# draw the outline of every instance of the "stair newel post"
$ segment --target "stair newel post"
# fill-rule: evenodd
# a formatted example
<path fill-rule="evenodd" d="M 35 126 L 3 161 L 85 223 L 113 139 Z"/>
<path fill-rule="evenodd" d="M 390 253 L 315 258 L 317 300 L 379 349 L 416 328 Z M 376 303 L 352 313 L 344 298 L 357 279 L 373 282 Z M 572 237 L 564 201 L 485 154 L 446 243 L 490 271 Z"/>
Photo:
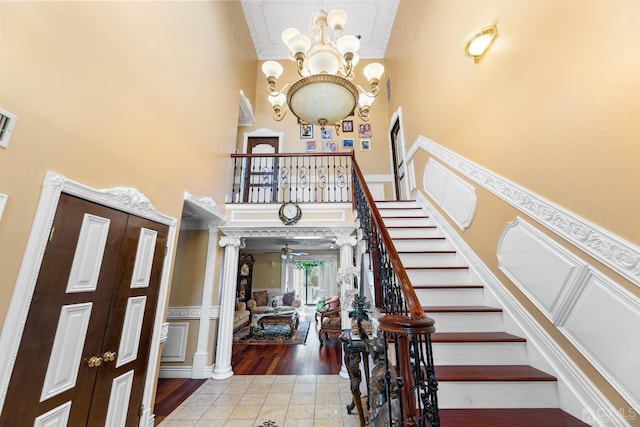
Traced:
<path fill-rule="evenodd" d="M 401 409 L 404 422 L 404 426 L 409 427 L 415 426 L 415 418 L 416 410 L 415 399 L 412 398 L 410 391 L 413 390 L 415 384 L 411 370 L 410 343 L 410 337 L 405 335 L 396 335 L 397 361 L 397 368 L 401 380 L 398 385 L 398 392 L 401 397 L 400 401 L 402 405 Z"/>

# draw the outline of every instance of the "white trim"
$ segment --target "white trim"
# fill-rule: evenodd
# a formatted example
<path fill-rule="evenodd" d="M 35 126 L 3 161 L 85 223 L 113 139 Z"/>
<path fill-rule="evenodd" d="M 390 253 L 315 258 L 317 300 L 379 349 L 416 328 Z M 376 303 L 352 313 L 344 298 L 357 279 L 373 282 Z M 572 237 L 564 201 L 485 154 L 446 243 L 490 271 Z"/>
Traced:
<path fill-rule="evenodd" d="M 202 313 L 202 306 L 173 306 L 168 308 L 167 315 L 167 320 L 200 320 Z M 212 320 L 218 319 L 220 314 L 220 306 L 211 306 L 210 308 L 209 319 Z"/>
<path fill-rule="evenodd" d="M 167 248 L 173 248 L 175 238 L 177 221 L 158 212 L 144 195 L 135 189 L 120 187 L 102 190 L 94 189 L 71 180 L 54 172 L 47 172 L 45 176 L 39 202 L 37 207 L 21 265 L 18 274 L 0 340 L 0 411 L 4 403 L 12 371 L 14 366 L 36 283 L 51 228 L 61 193 L 65 193 L 112 208 L 148 219 L 169 226 Z M 159 357 L 159 346 L 162 329 L 162 310 L 156 310 L 142 405 L 146 408 L 151 408 L 152 395 L 155 388 L 155 374 Z M 172 251 L 166 251 L 159 290 L 158 307 L 166 306 L 166 302 Z"/>
<path fill-rule="evenodd" d="M 0 220 L 1 220 L 3 213 L 8 197 L 7 195 L 3 194 L 0 193 Z"/>
<path fill-rule="evenodd" d="M 514 183 L 470 161 L 423 136 L 419 136 L 415 143 L 421 148 L 430 154 L 438 158 L 459 173 L 480 185 L 569 242 L 640 287 L 640 247 L 635 245 L 608 231 Z"/>
<path fill-rule="evenodd" d="M 395 197 L 395 179 L 393 179 L 393 174 L 396 174 L 392 163 L 394 162 L 391 136 L 391 132 L 396 121 L 399 123 L 398 142 L 398 147 L 400 151 L 399 156 L 404 166 L 404 179 L 402 183 L 403 188 L 400 189 L 400 193 L 403 199 L 408 199 L 410 194 L 416 187 L 415 173 L 413 164 L 410 160 L 407 155 L 406 140 L 404 134 L 404 128 L 403 121 L 402 108 L 400 105 L 397 110 L 392 115 L 387 132 L 387 136 L 390 153 L 390 168 L 393 172 L 392 177 L 393 188 Z"/>
<path fill-rule="evenodd" d="M 242 153 L 247 154 L 248 140 L 251 137 L 276 137 L 279 139 L 277 152 L 281 154 L 283 149 L 282 144 L 283 144 L 284 132 L 277 132 L 273 130 L 264 128 L 261 128 L 251 132 L 245 132 L 243 138 L 243 142 Z"/>
<path fill-rule="evenodd" d="M 589 412 L 611 414 L 610 418 L 600 418 L 595 425 L 605 427 L 613 426 L 620 427 L 630 426 L 617 408 L 613 407 L 596 386 L 576 366 L 567 354 L 547 332 L 531 315 L 514 296 L 510 293 L 493 273 L 480 259 L 440 213 L 436 210 L 421 191 L 415 193 L 417 203 L 423 207 L 436 222 L 441 230 L 466 260 L 490 292 L 504 309 L 504 313 L 510 317 L 522 331 L 528 341 L 544 358 L 544 362 L 549 364 L 558 380 L 560 408 L 580 419 L 584 414 Z"/>
<path fill-rule="evenodd" d="M 193 368 L 192 366 L 160 366 L 158 378 L 192 378 L 191 373 L 192 375 Z M 213 365 L 210 365 L 205 368 L 206 377 L 210 378 L 213 372 Z"/>
<path fill-rule="evenodd" d="M 241 127 L 252 126 L 255 124 L 256 120 L 252 106 L 250 101 L 243 92 L 242 89 L 240 92 L 239 107 L 238 126 Z"/>

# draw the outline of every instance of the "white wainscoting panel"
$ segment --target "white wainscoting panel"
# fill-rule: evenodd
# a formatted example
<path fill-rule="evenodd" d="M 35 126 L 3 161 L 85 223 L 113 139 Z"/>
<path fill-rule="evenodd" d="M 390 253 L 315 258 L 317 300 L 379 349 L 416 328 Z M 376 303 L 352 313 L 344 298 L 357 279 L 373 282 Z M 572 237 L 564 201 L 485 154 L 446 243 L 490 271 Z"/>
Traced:
<path fill-rule="evenodd" d="M 70 293 L 87 292 L 96 290 L 110 223 L 109 219 L 85 213 L 79 234 L 79 238 L 74 257 L 67 285 L 66 292 Z"/>
<path fill-rule="evenodd" d="M 640 324 L 640 300 L 611 280 L 594 269 L 590 269 L 578 294 L 560 328 L 573 343 L 622 395 L 634 408 L 640 408 L 640 339 L 638 339 L 638 328 Z"/>
<path fill-rule="evenodd" d="M 424 174 L 423 183 L 425 190 L 462 230 L 466 229 L 471 223 L 475 214 L 477 199 L 475 188 L 444 167 L 436 161 L 430 158 L 427 163 Z"/>
<path fill-rule="evenodd" d="M 497 250 L 498 266 L 532 301 L 554 324 L 561 315 L 571 297 L 575 294 L 576 288 L 586 268 L 586 264 L 539 231 L 530 224 L 519 217 L 514 221 L 508 224 L 500 237 Z"/>
<path fill-rule="evenodd" d="M 188 334 L 189 324 L 188 322 L 174 322 L 168 324 L 168 330 L 167 339 L 163 347 L 161 359 L 161 362 L 184 362 L 186 358 L 186 350 Z"/>
<path fill-rule="evenodd" d="M 439 204 L 442 202 L 448 173 L 446 169 L 439 163 L 430 158 L 427 163 L 423 179 L 423 186 L 426 192 Z"/>

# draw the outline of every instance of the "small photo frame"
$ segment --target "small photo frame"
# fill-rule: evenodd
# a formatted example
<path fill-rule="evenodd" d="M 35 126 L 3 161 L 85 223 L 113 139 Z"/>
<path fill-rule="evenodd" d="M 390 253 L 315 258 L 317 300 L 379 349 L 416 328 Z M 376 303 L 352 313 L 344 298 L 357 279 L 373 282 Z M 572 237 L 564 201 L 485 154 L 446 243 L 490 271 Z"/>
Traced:
<path fill-rule="evenodd" d="M 301 124 L 300 127 L 300 138 L 305 139 L 312 139 L 313 137 L 313 125 L 311 124 Z"/>
<path fill-rule="evenodd" d="M 346 138 L 342 139 L 342 148 L 347 149 L 353 149 L 354 147 L 354 139 L 350 138 Z"/>
<path fill-rule="evenodd" d="M 322 131 L 322 139 L 331 139 L 332 137 L 332 130 L 330 129 L 325 129 L 323 130 Z"/>
<path fill-rule="evenodd" d="M 316 141 L 314 140 L 307 140 L 306 143 L 306 152 L 316 152 L 317 150 Z"/>
<path fill-rule="evenodd" d="M 359 124 L 359 137 L 364 138 L 370 138 L 372 134 L 371 130 L 371 126 L 369 123 Z"/>
<path fill-rule="evenodd" d="M 370 151 L 371 149 L 371 140 L 369 139 L 360 139 L 360 151 Z"/>
<path fill-rule="evenodd" d="M 323 152 L 334 153 L 338 152 L 338 143 L 333 141 L 324 141 L 323 144 Z"/>
<path fill-rule="evenodd" d="M 343 120 L 342 123 L 342 132 L 348 133 L 349 132 L 353 132 L 353 121 L 351 120 Z"/>

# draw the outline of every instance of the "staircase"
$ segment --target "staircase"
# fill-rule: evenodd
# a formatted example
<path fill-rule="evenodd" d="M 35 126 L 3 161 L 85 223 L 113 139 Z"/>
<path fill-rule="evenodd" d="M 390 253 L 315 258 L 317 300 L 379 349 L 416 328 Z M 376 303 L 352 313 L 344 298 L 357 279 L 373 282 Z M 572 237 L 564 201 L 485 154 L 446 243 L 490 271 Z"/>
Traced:
<path fill-rule="evenodd" d="M 427 315 L 435 320 L 436 332 L 432 336 L 434 359 L 439 386 L 438 399 L 442 426 L 503 427 L 523 426 L 568 427 L 587 425 L 559 408 L 557 380 L 554 376 L 528 365 L 527 340 L 504 331 L 503 312 L 495 303 L 486 304 L 493 300 L 485 294 L 484 286 L 463 258 L 416 202 L 410 201 L 380 201 L 376 204 L 417 294 Z"/>

